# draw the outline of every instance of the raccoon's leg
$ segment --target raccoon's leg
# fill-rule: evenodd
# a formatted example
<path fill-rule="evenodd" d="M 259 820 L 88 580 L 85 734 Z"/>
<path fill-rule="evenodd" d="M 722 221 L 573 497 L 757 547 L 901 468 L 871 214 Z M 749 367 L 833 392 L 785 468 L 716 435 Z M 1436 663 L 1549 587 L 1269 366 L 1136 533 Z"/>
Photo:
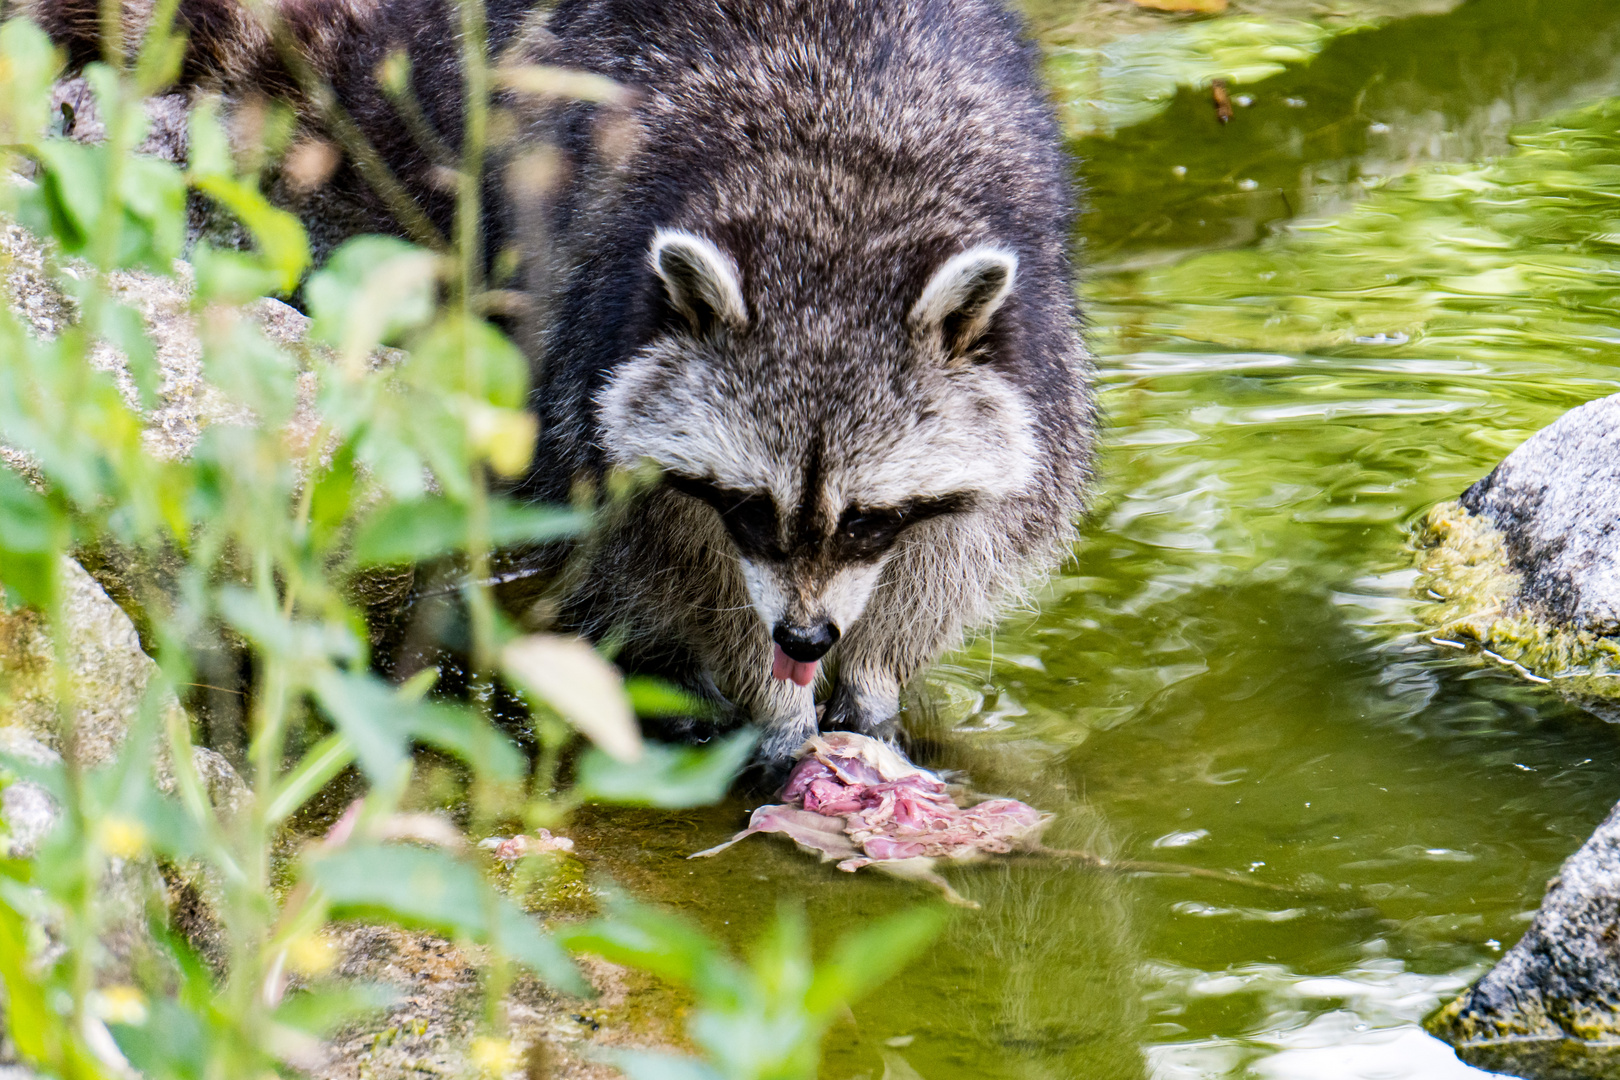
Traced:
<path fill-rule="evenodd" d="M 824 730 L 850 730 L 893 743 L 898 735 L 899 694 L 904 682 L 894 672 L 881 666 L 863 663 L 858 666 L 845 657 L 844 663 L 850 666 L 841 669 L 820 725 Z"/>
<path fill-rule="evenodd" d="M 771 646 L 768 638 L 757 625 L 749 625 L 746 631 L 731 638 L 729 650 L 709 649 L 704 659 L 707 677 L 724 697 L 733 703 L 738 720 L 750 722 L 762 731 L 755 759 L 771 774 L 784 773 L 801 745 L 818 732 L 814 688 L 771 677 Z M 758 623 L 751 610 L 746 612 L 749 623 Z"/>
<path fill-rule="evenodd" d="M 901 553 L 891 562 L 865 612 L 837 647 L 837 677 L 820 725 L 826 730 L 850 730 L 892 742 L 899 735 L 897 722 L 901 689 L 922 667 L 931 662 L 961 633 L 963 600 L 961 579 L 953 582 L 937 561 L 929 560 L 921 565 Z"/>
<path fill-rule="evenodd" d="M 998 599 L 1016 586 L 1033 567 L 1005 538 L 1028 527 L 1029 518 L 1004 514 L 994 519 L 984 514 L 925 523 L 906 539 L 887 564 L 866 609 L 837 646 L 837 679 L 821 724 L 824 729 L 851 730 L 892 741 L 898 736 L 899 699 L 903 687 L 923 668 L 960 641 L 965 626 L 984 624 L 994 615 Z"/>

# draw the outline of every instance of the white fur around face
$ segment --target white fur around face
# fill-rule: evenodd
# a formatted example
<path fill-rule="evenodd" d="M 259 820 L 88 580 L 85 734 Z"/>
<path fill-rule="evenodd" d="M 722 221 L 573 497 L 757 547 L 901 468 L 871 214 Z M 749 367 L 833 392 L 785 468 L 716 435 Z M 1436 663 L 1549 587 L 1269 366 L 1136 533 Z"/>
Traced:
<path fill-rule="evenodd" d="M 775 627 L 786 613 L 789 603 L 789 594 L 779 573 L 771 567 L 746 558 L 740 560 L 740 566 L 750 601 L 768 630 Z"/>
<path fill-rule="evenodd" d="M 622 366 L 597 396 L 605 449 L 616 465 L 629 468 L 649 459 L 665 470 L 708 479 L 735 491 L 768 491 L 783 506 L 795 505 L 802 464 L 783 462 L 771 449 L 769 427 L 780 418 L 752 416 L 737 406 L 735 391 L 705 357 L 667 341 L 653 346 Z"/>
<path fill-rule="evenodd" d="M 870 507 L 899 506 L 910 500 L 936 498 L 965 492 L 981 499 L 1004 498 L 1024 490 L 1033 477 L 1039 449 L 1032 414 L 1022 395 L 999 373 L 987 365 L 944 372 L 927 411 L 880 434 L 857 462 L 843 463 L 828 483 L 835 502 Z"/>
<path fill-rule="evenodd" d="M 1022 395 L 990 364 L 928 372 L 927 407 L 873 426 L 858 452 L 828 464 L 829 513 L 835 517 L 848 505 L 876 508 L 962 493 L 993 500 L 1024 491 L 1034 474 L 1038 447 L 1032 414 Z M 710 479 L 731 490 L 770 492 L 780 506 L 798 506 L 804 462 L 782 460 L 773 447 L 772 430 L 783 418 L 753 415 L 738 407 L 735 392 L 702 356 L 666 343 L 650 348 L 617 370 L 598 398 L 605 447 L 616 464 L 628 468 L 649 459 L 667 470 Z"/>
<path fill-rule="evenodd" d="M 842 567 L 823 582 L 794 586 L 784 569 L 742 558 L 740 566 L 750 600 L 764 625 L 769 629 L 784 621 L 801 625 L 829 621 L 846 632 L 862 615 L 881 574 L 885 560 Z"/>
<path fill-rule="evenodd" d="M 842 568 L 821 588 L 820 601 L 829 619 L 842 630 L 847 630 L 863 613 L 885 564 L 881 561 Z"/>

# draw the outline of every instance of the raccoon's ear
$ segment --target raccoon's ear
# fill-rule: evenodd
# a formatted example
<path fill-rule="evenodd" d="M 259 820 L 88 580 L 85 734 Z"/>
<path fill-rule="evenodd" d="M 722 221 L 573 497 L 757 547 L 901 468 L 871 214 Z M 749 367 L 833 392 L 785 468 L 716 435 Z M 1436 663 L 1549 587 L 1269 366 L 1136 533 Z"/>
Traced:
<path fill-rule="evenodd" d="M 655 234 L 650 251 L 650 261 L 655 272 L 664 284 L 670 305 L 687 320 L 698 335 L 706 335 L 719 323 L 739 331 L 747 326 L 747 309 L 741 293 L 735 263 L 710 241 L 686 231 L 662 229 Z"/>
<path fill-rule="evenodd" d="M 994 315 L 1010 293 L 1015 280 L 1018 262 L 1016 254 L 1005 249 L 988 246 L 976 246 L 951 257 L 932 276 L 909 314 L 913 328 L 926 332 L 938 329 L 945 347 L 953 359 L 964 356 L 982 337 Z"/>

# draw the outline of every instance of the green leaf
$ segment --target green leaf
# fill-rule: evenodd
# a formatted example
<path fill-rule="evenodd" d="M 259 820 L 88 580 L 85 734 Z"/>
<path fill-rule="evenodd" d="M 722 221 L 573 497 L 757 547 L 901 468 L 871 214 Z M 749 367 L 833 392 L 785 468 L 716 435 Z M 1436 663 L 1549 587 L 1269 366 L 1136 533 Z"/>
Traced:
<path fill-rule="evenodd" d="M 412 351 L 411 359 L 405 370 L 406 377 L 419 386 L 440 391 L 452 390 L 471 395 L 498 407 L 518 410 L 525 406 L 529 379 L 528 363 L 519 350 L 496 327 L 481 319 L 447 318 L 434 325 Z"/>
<path fill-rule="evenodd" d="M 262 258 L 255 254 L 218 248 L 200 242 L 191 253 L 190 260 L 195 272 L 198 298 L 203 301 L 245 304 L 277 290 L 282 280 L 280 272 L 266 266 Z"/>
<path fill-rule="evenodd" d="M 186 188 L 183 175 L 173 164 L 154 157 L 133 154 L 124 159 L 119 191 L 126 217 L 119 249 L 120 267 L 141 266 L 166 277 L 174 274 L 173 261 L 182 254 L 186 233 Z"/>
<path fill-rule="evenodd" d="M 373 783 L 384 783 L 396 776 L 414 739 L 457 756 L 497 780 L 509 781 L 521 778 L 527 770 L 528 760 L 505 735 L 474 710 L 424 700 L 387 684 L 368 673 L 354 673 L 325 668 L 310 679 L 318 699 L 353 748 L 354 754 Z"/>
<path fill-rule="evenodd" d="M 220 590 L 217 601 L 220 613 L 231 626 L 261 650 L 273 654 L 300 669 L 311 667 L 330 661 L 345 662 L 357 660 L 362 652 L 361 643 L 350 628 L 339 623 L 288 618 L 256 592 L 228 585 Z"/>
<path fill-rule="evenodd" d="M 301 806 L 355 759 L 353 744 L 343 734 L 334 734 L 322 740 L 303 755 L 299 762 L 277 785 L 265 814 L 268 823 L 275 824 L 297 812 Z"/>
<path fill-rule="evenodd" d="M 351 361 L 364 356 L 380 345 L 395 342 L 408 331 L 426 324 L 434 315 L 439 261 L 437 255 L 393 237 L 370 235 L 353 238 L 339 247 L 306 285 L 305 295 L 313 321 L 312 336 L 339 349 L 344 358 Z"/>
<path fill-rule="evenodd" d="M 556 940 L 572 952 L 596 955 L 611 962 L 626 965 L 698 990 L 703 997 L 739 1000 L 747 993 L 746 972 L 712 939 L 692 922 L 620 896 L 611 902 L 610 915 L 581 924 L 562 925 L 554 931 Z"/>
<path fill-rule="evenodd" d="M 946 913 L 936 906 L 895 913 L 843 936 L 835 947 L 832 956 L 818 967 L 805 998 L 805 1007 L 811 1014 L 821 1017 L 829 1016 L 842 1005 L 851 1004 L 902 969 L 938 934 L 946 919 Z"/>
<path fill-rule="evenodd" d="M 7 991 L 5 1019 L 13 1040 L 25 1058 L 39 1061 L 48 1060 L 51 1037 L 61 1025 L 61 1018 L 46 1004 L 44 984 L 34 976 L 28 948 L 28 926 L 23 917 L 4 900 L 0 898 L 0 977 Z"/>
<path fill-rule="evenodd" d="M 400 999 L 400 993 L 394 988 L 384 984 L 359 983 L 292 992 L 274 1012 L 275 1021 L 288 1027 L 324 1038 L 346 1024 L 391 1007 Z"/>
<path fill-rule="evenodd" d="M 146 332 L 145 323 L 138 312 L 126 305 L 114 302 L 106 302 L 93 308 L 100 314 L 94 333 L 116 345 L 124 355 L 137 390 L 139 408 L 146 410 L 154 409 L 162 375 L 157 362 L 155 347 Z"/>
<path fill-rule="evenodd" d="M 229 138 L 219 114 L 219 101 L 215 98 L 207 98 L 193 108 L 188 118 L 187 164 L 193 178 L 208 176 L 231 178 L 235 175 L 235 163 L 230 150 Z"/>
<path fill-rule="evenodd" d="M 309 519 L 311 542 L 317 550 L 323 550 L 346 524 L 353 501 L 356 480 L 355 467 L 355 446 L 353 441 L 345 441 L 333 455 L 330 464 L 320 474 L 311 493 L 309 511 Z"/>
<path fill-rule="evenodd" d="M 83 254 L 98 229 L 100 216 L 105 200 L 105 155 L 93 147 L 62 139 L 45 139 L 34 144 L 34 154 L 41 166 L 39 189 L 48 218 L 50 235 L 60 243 L 64 252 L 71 254 Z"/>
<path fill-rule="evenodd" d="M 466 530 L 464 509 L 444 498 L 428 498 L 416 501 L 388 503 L 367 518 L 359 528 L 354 542 L 353 557 L 360 566 L 413 563 L 459 549 L 464 545 Z"/>
<path fill-rule="evenodd" d="M 53 1074 L 74 1080 L 99 1080 L 106 1074 L 75 1035 L 66 1017 L 53 1008 L 47 997 L 53 990 L 48 982 L 40 978 L 29 952 L 29 923 L 7 900 L 0 899 L 0 982 L 4 983 L 6 998 L 4 1021 L 13 1042 L 25 1061 L 49 1068 Z"/>
<path fill-rule="evenodd" d="M 501 666 L 507 677 L 529 695 L 545 703 L 616 761 L 630 765 L 639 760 L 643 752 L 643 741 L 617 669 L 581 638 L 552 634 L 529 634 L 509 642 L 501 651 Z"/>
<path fill-rule="evenodd" d="M 580 534 L 589 526 L 590 518 L 588 514 L 560 507 L 529 504 L 506 499 L 495 499 L 490 504 L 490 542 L 497 547 L 548 543 Z"/>
<path fill-rule="evenodd" d="M 355 674 L 328 668 L 314 674 L 311 684 L 321 705 L 351 745 L 363 770 L 374 784 L 392 783 L 408 758 L 409 730 L 399 722 L 400 700 L 388 686 L 369 674 Z"/>
<path fill-rule="evenodd" d="M 174 1001 L 161 997 L 150 1001 L 148 1016 L 144 1024 L 110 1024 L 109 1028 L 120 1050 L 141 1075 L 156 1080 L 205 1080 L 208 1074 L 209 1032 L 203 1017 Z"/>
<path fill-rule="evenodd" d="M 67 539 L 66 524 L 46 500 L 9 469 L 0 466 L 0 581 L 25 604 L 41 608 L 48 607 L 58 585 L 60 549 Z"/>
<path fill-rule="evenodd" d="M 509 899 L 494 892 L 477 869 L 441 851 L 411 846 L 366 844 L 353 846 L 314 861 L 310 868 L 312 879 L 327 895 L 334 917 L 378 918 L 499 947 L 506 955 L 530 968 L 553 987 L 580 996 L 591 992 L 559 944 Z"/>
<path fill-rule="evenodd" d="M 279 292 L 292 292 L 310 261 L 310 252 L 306 235 L 299 220 L 293 215 L 271 205 L 251 179 L 236 180 L 220 174 L 194 175 L 190 178 L 197 189 L 226 208 L 252 233 L 267 270 L 274 271 Z"/>
<path fill-rule="evenodd" d="M 0 145 L 20 145 L 34 141 L 47 126 L 50 104 L 50 91 L 61 65 L 59 55 L 46 34 L 33 23 L 23 18 L 8 18 L 0 27 Z"/>
<path fill-rule="evenodd" d="M 466 547 L 466 509 L 454 502 L 439 496 L 410 502 L 388 504 L 362 524 L 355 539 L 353 557 L 362 566 L 417 562 Z M 490 541 L 495 546 L 548 542 L 580 533 L 588 524 L 588 516 L 572 510 L 524 504 L 508 500 L 496 500 L 490 506 Z"/>
<path fill-rule="evenodd" d="M 630 676 L 623 681 L 634 712 L 640 717 L 703 717 L 711 714 L 714 708 L 710 703 L 665 680 L 647 676 Z"/>
<path fill-rule="evenodd" d="M 417 740 L 454 755 L 498 781 L 512 781 L 522 778 L 528 770 L 528 760 L 509 738 L 492 725 L 483 715 L 471 709 L 440 703 L 412 700 L 407 711 L 402 711 L 400 720 Z"/>
<path fill-rule="evenodd" d="M 252 410 L 261 423 L 269 427 L 279 427 L 290 418 L 296 405 L 298 366 L 295 360 L 268 338 L 260 327 L 247 319 L 237 321 L 223 341 L 208 341 L 204 356 L 205 368 L 209 381 L 234 401 Z"/>
<path fill-rule="evenodd" d="M 721 799 L 750 756 L 759 735 L 751 729 L 743 729 L 707 747 L 674 746 L 648 742 L 640 760 L 632 764 L 620 764 L 593 746 L 580 758 L 576 778 L 576 794 L 588 801 L 660 807 L 671 809 L 711 804 Z"/>

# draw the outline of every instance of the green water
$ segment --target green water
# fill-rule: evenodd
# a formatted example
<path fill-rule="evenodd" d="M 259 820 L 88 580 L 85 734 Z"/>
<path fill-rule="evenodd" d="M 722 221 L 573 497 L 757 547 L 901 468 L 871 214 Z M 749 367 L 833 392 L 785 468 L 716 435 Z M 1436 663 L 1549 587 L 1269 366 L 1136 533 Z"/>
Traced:
<path fill-rule="evenodd" d="M 1107 428 L 1094 514 L 1071 564 L 1028 614 L 940 666 L 913 712 L 921 758 L 1057 813 L 1051 840 L 1112 855 L 1235 870 L 1297 891 L 1280 892 L 1183 877 L 1119 876 L 1032 862 L 951 871 L 952 882 L 983 909 L 957 915 L 935 949 L 835 1029 L 823 1074 L 831 1080 L 1014 1078 L 1445 1078 L 1478 1076 L 1416 1025 L 1521 935 L 1548 879 L 1620 796 L 1619 731 L 1496 668 L 1429 644 L 1419 635 L 1405 532 L 1418 514 L 1473 482 L 1522 439 L 1577 403 L 1615 391 L 1620 370 L 1620 97 L 1620 7 L 1614 0 L 1479 1 L 1334 37 L 1310 62 L 1241 88 L 1254 98 L 1222 129 L 1204 91 L 1189 88 L 1142 124 L 1079 142 L 1093 199 L 1085 239 L 1100 269 L 1086 282 Z M 578 823 L 585 844 L 611 853 L 617 876 L 741 942 L 757 932 L 779 897 L 803 898 L 824 932 L 927 898 L 913 885 L 821 867 L 773 838 L 754 838 L 714 860 L 683 860 L 738 828 L 744 804 L 689 815 L 592 813 Z"/>

